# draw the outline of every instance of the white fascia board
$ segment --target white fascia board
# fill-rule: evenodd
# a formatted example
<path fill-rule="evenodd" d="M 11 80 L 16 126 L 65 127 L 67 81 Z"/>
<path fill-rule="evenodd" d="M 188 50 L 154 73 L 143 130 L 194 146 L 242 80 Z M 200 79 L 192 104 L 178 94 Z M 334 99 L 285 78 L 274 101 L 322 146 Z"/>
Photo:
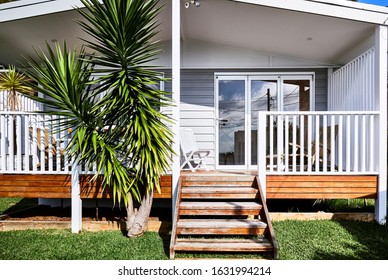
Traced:
<path fill-rule="evenodd" d="M 232 0 L 232 1 L 256 5 L 269 7 L 306 13 L 332 17 L 363 22 L 381 25 L 388 25 L 388 8 L 347 1 L 343 1 L 335 0 L 331 1 L 315 0 L 286 0 L 288 1 L 280 0 Z"/>
<path fill-rule="evenodd" d="M 330 5 L 340 6 L 349 7 L 357 9 L 364 10 L 380 12 L 386 13 L 388 8 L 383 6 L 358 2 L 346 0 L 304 0 L 306 1 L 319 2 Z"/>
<path fill-rule="evenodd" d="M 3 4 L 0 5 L 0 22 L 5 22 L 10 21 L 43 15 L 71 10 L 77 7 L 84 7 L 80 0 L 42 0 L 38 1 L 30 0 L 21 0 L 17 1 Z"/>

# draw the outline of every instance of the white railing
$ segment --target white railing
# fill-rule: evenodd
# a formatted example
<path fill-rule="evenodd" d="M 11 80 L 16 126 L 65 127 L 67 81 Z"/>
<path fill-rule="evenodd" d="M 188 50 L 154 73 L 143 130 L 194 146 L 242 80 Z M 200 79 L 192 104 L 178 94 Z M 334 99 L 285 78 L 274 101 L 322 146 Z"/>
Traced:
<path fill-rule="evenodd" d="M 69 140 L 69 132 L 58 129 L 58 120 L 53 117 L 41 114 L 22 112 L 0 112 L 0 173 L 56 174 L 69 174 L 71 170 L 71 162 L 65 150 Z"/>
<path fill-rule="evenodd" d="M 25 112 L 34 112 L 42 110 L 43 106 L 43 105 L 21 94 L 17 93 L 14 102 L 14 110 Z M 11 104 L 8 103 L 10 102 L 8 92 L 4 91 L 0 91 L 0 111 L 5 111 L 10 112 L 12 108 Z"/>
<path fill-rule="evenodd" d="M 259 112 L 258 143 L 259 173 L 263 171 L 267 174 L 378 174 L 377 162 L 378 158 L 378 112 L 359 112 Z"/>
<path fill-rule="evenodd" d="M 375 86 L 375 49 L 372 48 L 367 51 L 331 74 L 329 78 L 328 107 L 328 111 L 372 111 L 376 109 L 376 99 L 377 101 Z"/>

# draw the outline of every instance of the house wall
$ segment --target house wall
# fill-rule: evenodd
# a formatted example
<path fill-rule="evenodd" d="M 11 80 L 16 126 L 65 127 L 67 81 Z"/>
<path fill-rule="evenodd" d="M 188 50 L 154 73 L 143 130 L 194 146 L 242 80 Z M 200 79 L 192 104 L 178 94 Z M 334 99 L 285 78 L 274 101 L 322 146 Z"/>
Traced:
<path fill-rule="evenodd" d="M 297 69 L 269 69 L 183 69 L 181 72 L 181 109 L 180 114 L 182 127 L 188 127 L 193 129 L 199 149 L 205 149 L 211 151 L 206 163 L 210 169 L 215 169 L 215 141 L 216 137 L 215 132 L 215 118 L 216 114 L 215 109 L 214 74 L 225 72 L 257 73 L 274 72 L 315 72 L 315 111 L 327 111 L 327 68 Z M 171 91 L 171 82 L 166 82 L 165 87 L 165 91 Z M 164 71 L 166 77 L 171 77 L 170 71 Z"/>

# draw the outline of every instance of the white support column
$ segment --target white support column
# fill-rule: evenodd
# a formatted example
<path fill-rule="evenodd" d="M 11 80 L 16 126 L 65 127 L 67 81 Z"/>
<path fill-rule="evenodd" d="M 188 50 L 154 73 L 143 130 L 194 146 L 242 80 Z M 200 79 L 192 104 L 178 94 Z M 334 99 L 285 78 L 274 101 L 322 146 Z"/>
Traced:
<path fill-rule="evenodd" d="M 381 224 L 386 224 L 387 206 L 387 164 L 386 160 L 387 150 L 387 69 L 388 65 L 387 60 L 387 55 L 388 47 L 387 49 L 388 26 L 377 26 L 375 32 L 375 46 L 376 44 L 375 61 L 376 68 L 375 72 L 376 100 L 379 107 L 378 107 L 380 114 L 378 121 L 379 132 L 378 139 L 378 151 L 376 155 L 378 158 L 379 179 L 378 180 L 378 190 L 375 211 L 375 220 Z"/>
<path fill-rule="evenodd" d="M 71 201 L 71 229 L 72 233 L 79 233 L 82 229 L 82 201 L 80 197 L 80 191 L 79 172 L 78 163 L 79 162 L 75 161 L 72 166 L 72 170 L 71 174 L 72 178 Z"/>
<path fill-rule="evenodd" d="M 176 152 L 172 159 L 172 207 L 173 211 L 172 216 L 174 217 L 175 202 L 176 202 L 179 177 L 180 175 L 180 145 L 179 141 L 180 137 L 179 133 L 180 125 L 180 75 L 181 63 L 180 28 L 181 24 L 180 19 L 181 0 L 172 0 L 172 98 L 175 104 L 175 105 L 172 109 L 172 117 L 175 121 L 172 126 L 172 130 L 174 134 L 173 142 L 173 150 Z"/>
<path fill-rule="evenodd" d="M 258 171 L 258 178 L 260 182 L 262 189 L 264 197 L 263 199 L 266 199 L 266 145 L 267 147 L 266 138 L 266 121 L 267 115 L 263 112 L 259 112 L 258 116 L 257 139 L 257 149 L 258 153 L 257 157 Z"/>

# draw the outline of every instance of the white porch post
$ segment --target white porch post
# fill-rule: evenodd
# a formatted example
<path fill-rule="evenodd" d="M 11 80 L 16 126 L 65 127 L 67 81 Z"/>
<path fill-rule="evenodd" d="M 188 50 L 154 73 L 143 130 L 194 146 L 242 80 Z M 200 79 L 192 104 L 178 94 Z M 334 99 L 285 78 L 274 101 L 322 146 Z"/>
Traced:
<path fill-rule="evenodd" d="M 71 229 L 72 233 L 79 233 L 82 229 L 82 201 L 80 197 L 80 189 L 79 174 L 78 161 L 75 161 L 72 166 L 71 179 L 72 179 L 71 200 Z"/>
<path fill-rule="evenodd" d="M 378 107 L 380 114 L 378 123 L 379 127 L 378 161 L 379 176 L 378 183 L 378 190 L 375 211 L 375 220 L 381 224 L 386 224 L 387 206 L 387 164 L 386 160 L 387 152 L 387 66 L 387 50 L 388 52 L 387 43 L 388 30 L 387 26 L 377 26 L 375 32 L 375 37 L 376 55 L 375 59 L 376 67 L 376 78 L 375 82 L 376 90 L 376 100 L 379 107 Z"/>
<path fill-rule="evenodd" d="M 258 168 L 258 178 L 260 182 L 262 189 L 264 197 L 265 200 L 266 198 L 266 145 L 267 147 L 266 140 L 266 119 L 267 115 L 263 112 L 259 112 L 258 117 L 257 139 L 257 143 L 258 147 L 257 148 L 258 154 L 257 158 Z"/>
<path fill-rule="evenodd" d="M 173 143 L 173 150 L 176 152 L 172 159 L 172 207 L 173 211 L 172 215 L 174 218 L 174 212 L 177 194 L 178 184 L 180 173 L 180 145 L 179 141 L 180 137 L 179 133 L 180 123 L 180 75 L 181 61 L 180 38 L 180 28 L 181 24 L 180 19 L 180 12 L 181 0 L 172 0 L 172 98 L 175 104 L 175 105 L 172 109 L 172 117 L 175 121 L 172 126 L 172 130 L 174 134 Z"/>

